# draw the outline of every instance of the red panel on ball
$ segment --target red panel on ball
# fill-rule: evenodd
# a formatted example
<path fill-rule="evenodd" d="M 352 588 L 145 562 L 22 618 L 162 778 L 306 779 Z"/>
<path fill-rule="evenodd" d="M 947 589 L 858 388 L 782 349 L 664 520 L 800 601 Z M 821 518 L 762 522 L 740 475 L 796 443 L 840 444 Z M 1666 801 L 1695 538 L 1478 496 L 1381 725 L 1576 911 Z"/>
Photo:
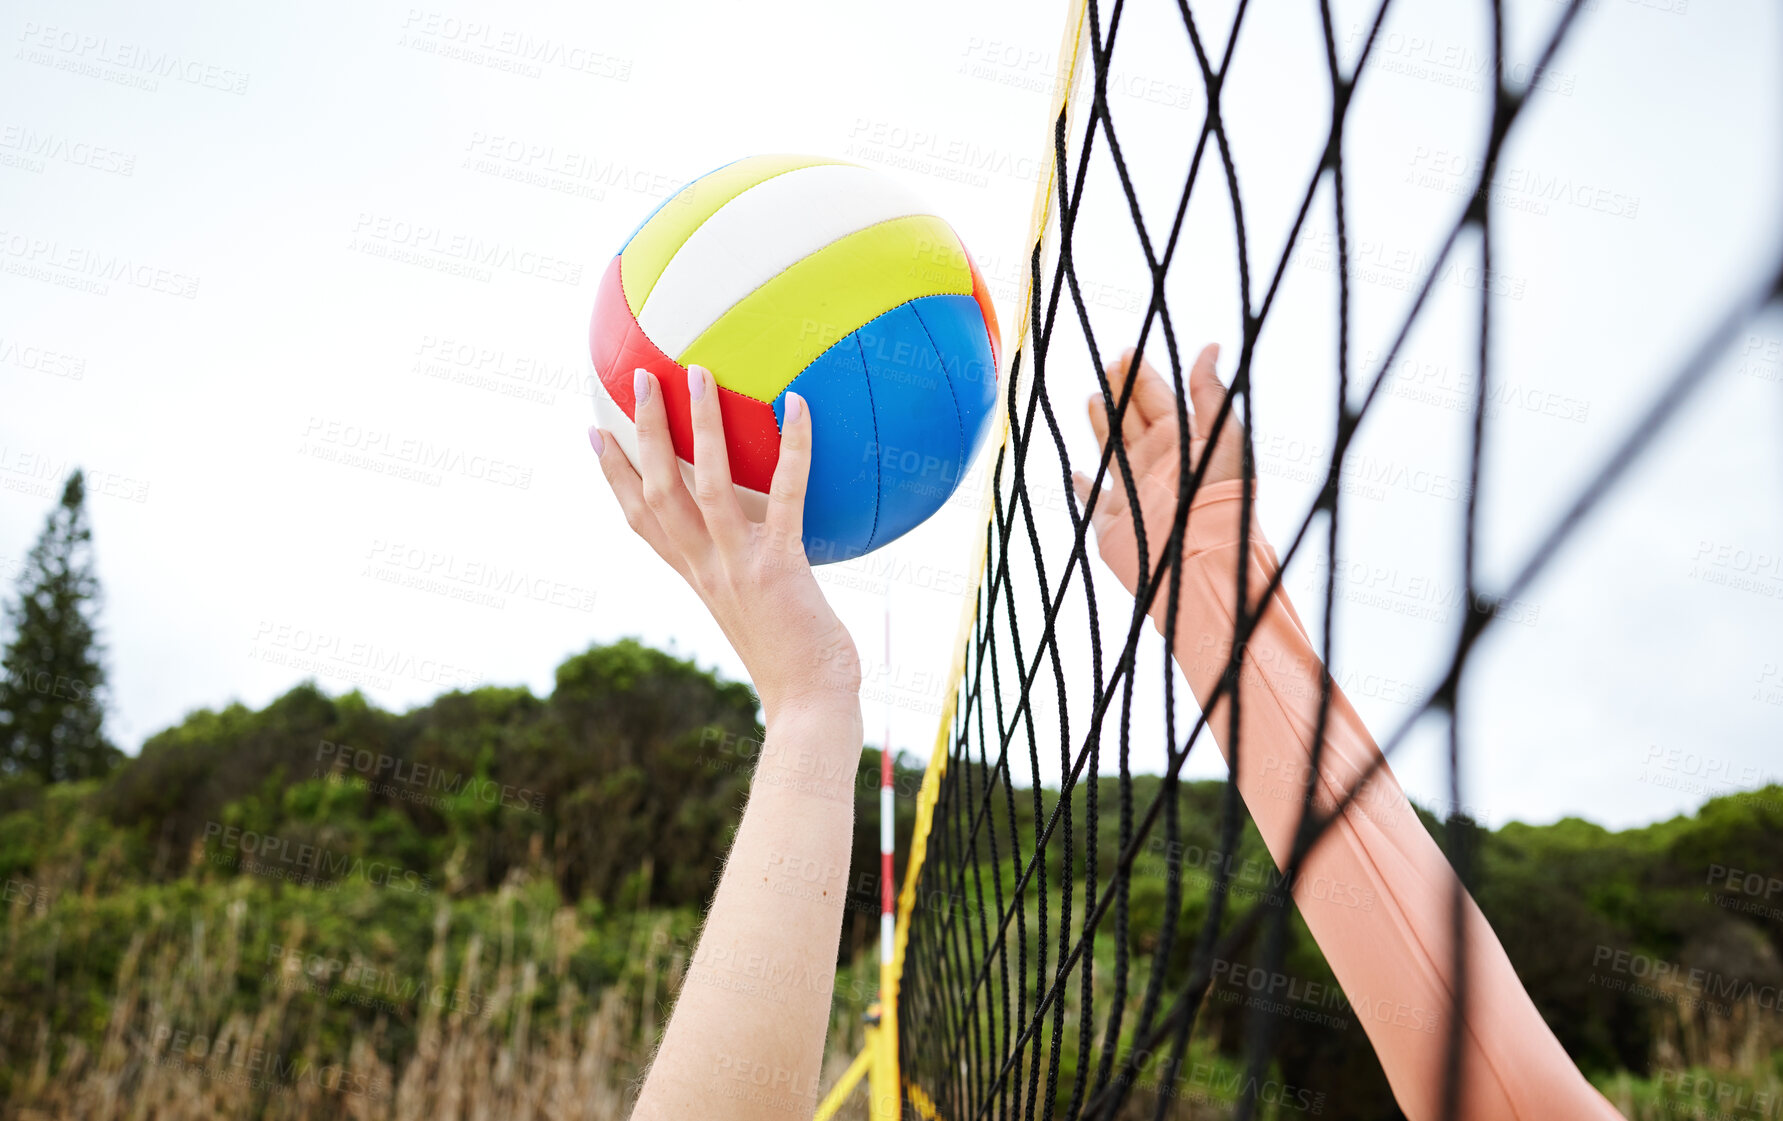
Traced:
<path fill-rule="evenodd" d="M 973 297 L 977 303 L 984 319 L 992 353 L 995 370 L 1000 371 L 1000 330 L 993 303 L 984 279 L 970 253 L 965 252 L 973 281 Z"/>
<path fill-rule="evenodd" d="M 602 279 L 590 327 L 590 354 L 605 389 L 626 415 L 635 419 L 633 372 L 642 367 L 655 376 L 663 395 L 673 446 L 679 458 L 694 462 L 691 415 L 685 368 L 664 354 L 642 331 L 626 303 L 619 277 L 619 257 L 614 258 Z M 766 493 L 778 458 L 779 428 L 771 405 L 720 386 L 718 390 L 721 416 L 724 424 L 734 484 Z"/>

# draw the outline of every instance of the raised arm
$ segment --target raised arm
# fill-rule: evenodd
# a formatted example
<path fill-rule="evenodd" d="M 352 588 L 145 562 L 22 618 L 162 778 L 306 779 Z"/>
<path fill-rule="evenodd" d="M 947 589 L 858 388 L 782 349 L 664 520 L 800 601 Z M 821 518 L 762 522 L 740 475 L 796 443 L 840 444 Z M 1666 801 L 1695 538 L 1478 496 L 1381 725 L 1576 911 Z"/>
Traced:
<path fill-rule="evenodd" d="M 637 470 L 611 434 L 590 429 L 590 440 L 629 523 L 699 594 L 745 663 L 763 706 L 767 733 L 746 809 L 680 994 L 632 1115 L 639 1119 L 729 1118 L 764 1119 L 810 1118 L 815 1105 L 835 974 L 852 835 L 854 778 L 862 750 L 859 661 L 852 640 L 825 600 L 803 552 L 800 530 L 813 424 L 802 399 L 790 394 L 765 523 L 747 521 L 733 494 L 716 392 L 708 370 L 695 366 L 688 373 L 696 467 L 692 493 L 683 480 L 670 442 L 660 388 L 646 371 L 636 371 Z"/>
<path fill-rule="evenodd" d="M 1310 853 L 1293 888 L 1295 902 L 1373 1044 L 1396 1098 L 1410 1121 L 1436 1121 L 1441 1115 L 1445 1056 L 1454 1005 L 1452 899 L 1457 877 L 1385 763 Z M 1469 896 L 1464 915 L 1469 982 L 1463 1029 L 1460 1119 L 1467 1121 L 1535 1121 L 1549 1118 L 1612 1119 L 1621 1116 L 1574 1066 L 1528 996 L 1489 924 Z M 1240 744 L 1238 788 L 1278 867 L 1285 867 L 1293 846 L 1312 760 L 1320 693 L 1319 656 L 1284 591 L 1278 589 L 1247 644 L 1239 679 Z M 1253 517 L 1248 554 L 1240 553 L 1242 479 L 1235 417 L 1223 432 L 1186 524 L 1181 599 L 1174 635 L 1165 632 L 1166 596 L 1158 595 L 1151 616 L 1205 711 L 1227 663 L 1234 631 L 1238 571 L 1246 565 L 1249 596 L 1265 589 L 1280 564 Z M 1158 558 L 1175 509 L 1178 455 L 1175 394 L 1143 362 L 1122 432 L 1134 467 L 1149 550 Z M 1321 814 L 1330 812 L 1381 755 L 1354 707 L 1334 685 L 1313 802 Z M 1093 517 L 1100 553 L 1130 591 L 1137 585 L 1136 534 L 1122 487 L 1101 493 Z M 1192 462 L 1198 462 L 1225 394 L 1213 371 L 1217 348 L 1208 347 L 1190 372 Z M 1230 765 L 1229 711 L 1223 698 L 1209 710 L 1208 727 Z M 1109 427 L 1099 394 L 1090 404 L 1091 422 L 1104 445 Z M 1128 354 L 1107 371 L 1118 395 L 1127 375 Z M 1088 480 L 1078 477 L 1079 497 L 1088 497 Z"/>

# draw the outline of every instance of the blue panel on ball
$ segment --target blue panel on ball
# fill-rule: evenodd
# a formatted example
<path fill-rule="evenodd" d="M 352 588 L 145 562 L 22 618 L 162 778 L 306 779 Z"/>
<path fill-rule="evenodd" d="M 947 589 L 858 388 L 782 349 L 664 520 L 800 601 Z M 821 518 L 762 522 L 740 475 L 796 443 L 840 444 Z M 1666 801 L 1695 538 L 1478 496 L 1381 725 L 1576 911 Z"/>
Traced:
<path fill-rule="evenodd" d="M 988 421 L 997 401 L 997 373 L 983 314 L 975 299 L 964 295 L 937 295 L 916 300 L 911 304 L 943 361 L 959 413 L 966 446 L 961 459 L 962 474 L 971 463 L 990 428 Z"/>
<path fill-rule="evenodd" d="M 806 553 L 814 564 L 849 560 L 896 540 L 935 513 L 957 487 L 967 464 L 983 439 L 996 401 L 996 373 L 979 306 L 969 295 L 919 297 L 878 317 L 836 344 L 793 379 L 786 390 L 800 393 L 811 406 L 814 423 L 813 459 L 804 515 Z M 784 425 L 785 390 L 772 403 L 777 421 Z"/>
<path fill-rule="evenodd" d="M 968 439 L 947 370 L 915 308 L 929 300 L 953 297 L 926 297 L 895 308 L 857 330 L 873 396 L 878 443 L 876 454 L 879 479 L 878 527 L 869 547 L 877 548 L 901 536 L 936 512 L 958 485 Z"/>
<path fill-rule="evenodd" d="M 874 450 L 876 443 L 873 403 L 858 340 L 852 335 L 841 340 L 804 369 L 786 387 L 806 399 L 813 419 L 812 462 L 803 519 L 806 554 L 813 564 L 851 559 L 869 550 L 876 529 L 879 498 Z M 785 390 L 771 403 L 777 420 L 784 427 Z"/>

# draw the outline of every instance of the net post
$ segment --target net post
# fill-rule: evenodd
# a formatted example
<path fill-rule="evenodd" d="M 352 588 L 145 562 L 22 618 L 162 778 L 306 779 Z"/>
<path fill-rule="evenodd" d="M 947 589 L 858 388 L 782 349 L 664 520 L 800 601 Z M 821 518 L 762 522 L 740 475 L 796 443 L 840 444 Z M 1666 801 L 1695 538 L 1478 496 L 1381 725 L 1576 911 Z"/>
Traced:
<path fill-rule="evenodd" d="M 814 1114 L 814 1121 L 828 1121 L 835 1116 L 860 1080 L 866 1073 L 871 1057 L 870 1027 L 869 1041 L 835 1085 L 819 1104 Z"/>

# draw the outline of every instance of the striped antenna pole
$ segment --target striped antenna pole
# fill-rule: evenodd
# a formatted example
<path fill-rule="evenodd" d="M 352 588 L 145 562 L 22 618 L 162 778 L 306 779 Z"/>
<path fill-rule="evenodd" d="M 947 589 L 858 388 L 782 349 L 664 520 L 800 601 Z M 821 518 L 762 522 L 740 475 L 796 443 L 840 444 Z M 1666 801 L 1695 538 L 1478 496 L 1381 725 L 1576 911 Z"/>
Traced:
<path fill-rule="evenodd" d="M 881 900 L 880 957 L 882 969 L 880 996 L 883 1001 L 890 992 L 884 969 L 891 964 L 895 925 L 894 860 L 894 824 L 893 771 L 891 737 L 891 708 L 889 685 L 885 701 L 885 731 L 882 743 L 880 800 Z M 884 624 L 885 662 L 889 675 L 891 663 L 889 580 Z"/>
<path fill-rule="evenodd" d="M 881 911 L 879 946 L 880 972 L 878 1002 L 878 1022 L 872 1033 L 870 1048 L 873 1054 L 870 1082 L 870 1115 L 873 1121 L 891 1121 L 901 1114 L 897 1052 L 896 978 L 894 968 L 896 905 L 894 886 L 894 850 L 895 840 L 890 686 L 891 662 L 891 587 L 888 579 L 884 607 L 884 664 L 888 678 L 884 700 L 884 736 L 882 740 L 879 808 L 880 816 L 880 877 Z"/>

